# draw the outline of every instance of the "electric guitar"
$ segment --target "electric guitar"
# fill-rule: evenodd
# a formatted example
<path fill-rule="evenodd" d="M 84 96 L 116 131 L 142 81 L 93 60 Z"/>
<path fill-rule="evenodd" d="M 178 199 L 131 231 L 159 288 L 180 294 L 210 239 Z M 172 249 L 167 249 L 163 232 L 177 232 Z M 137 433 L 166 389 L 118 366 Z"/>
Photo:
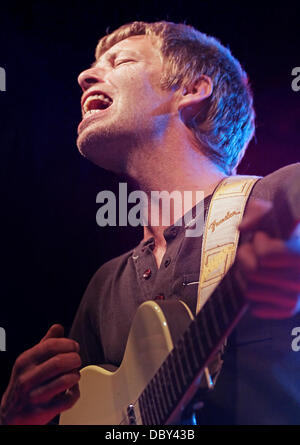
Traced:
<path fill-rule="evenodd" d="M 119 368 L 113 370 L 94 365 L 87 366 L 81 370 L 80 389 L 80 397 L 73 407 L 61 414 L 60 424 L 149 425 L 179 424 L 182 413 L 197 391 L 204 370 L 247 309 L 248 305 L 243 296 L 247 284 L 239 268 L 235 262 L 231 268 L 195 318 L 188 307 L 181 301 L 150 302 L 143 303 L 138 309 L 131 327 L 123 360 Z M 293 209 L 285 196 L 280 193 L 276 198 L 273 209 L 260 221 L 259 228 L 274 236 L 286 239 L 290 236 L 292 230 L 300 219 L 300 197 L 297 191 L 297 198 L 293 197 Z"/>

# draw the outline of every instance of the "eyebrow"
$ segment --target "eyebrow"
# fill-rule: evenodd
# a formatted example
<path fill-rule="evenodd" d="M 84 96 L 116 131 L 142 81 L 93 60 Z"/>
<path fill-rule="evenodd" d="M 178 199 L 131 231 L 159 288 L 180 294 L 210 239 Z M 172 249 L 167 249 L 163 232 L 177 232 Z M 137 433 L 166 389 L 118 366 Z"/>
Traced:
<path fill-rule="evenodd" d="M 135 57 L 139 55 L 139 53 L 135 51 L 124 48 L 125 49 L 120 49 L 114 52 L 107 54 L 109 55 L 105 58 L 110 60 L 112 59 L 116 59 L 117 57 L 118 56 L 123 53 L 127 53 Z M 90 68 L 93 68 L 98 62 L 101 57 L 101 55 L 99 59 L 98 57 L 98 60 L 96 60 L 91 64 Z"/>

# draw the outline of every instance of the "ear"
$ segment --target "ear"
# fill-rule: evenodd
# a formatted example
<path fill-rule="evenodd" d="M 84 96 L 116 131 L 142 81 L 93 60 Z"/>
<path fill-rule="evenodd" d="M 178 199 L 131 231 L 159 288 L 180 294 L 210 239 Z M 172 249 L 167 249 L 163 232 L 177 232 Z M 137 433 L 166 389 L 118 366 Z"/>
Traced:
<path fill-rule="evenodd" d="M 200 110 L 204 100 L 211 96 L 213 90 L 213 86 L 211 78 L 205 75 L 201 75 L 195 82 L 188 87 L 184 87 L 180 92 L 180 95 L 178 105 L 178 111 L 183 122 L 185 123 L 189 121 L 198 114 Z"/>

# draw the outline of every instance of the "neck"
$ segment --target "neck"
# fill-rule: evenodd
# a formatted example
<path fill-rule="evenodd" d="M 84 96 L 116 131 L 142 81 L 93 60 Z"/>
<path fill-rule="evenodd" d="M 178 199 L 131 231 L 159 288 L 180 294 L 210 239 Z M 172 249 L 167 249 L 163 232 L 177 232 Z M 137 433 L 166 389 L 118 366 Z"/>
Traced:
<path fill-rule="evenodd" d="M 204 198 L 212 193 L 217 185 L 226 175 L 196 147 L 192 144 L 190 140 L 185 140 L 182 135 L 164 141 L 164 143 L 145 147 L 141 150 L 134 151 L 128 163 L 127 173 L 128 177 L 132 180 L 137 188 L 143 191 L 147 194 L 147 209 L 148 221 L 144 228 L 144 240 L 154 236 L 156 248 L 165 248 L 165 241 L 163 233 L 166 227 L 173 224 L 182 216 Z M 175 191 L 179 199 L 175 199 L 174 205 L 171 209 L 167 224 L 162 220 L 163 212 L 162 204 L 161 200 L 156 199 L 152 191 L 159 192 L 165 191 L 170 194 Z M 190 198 L 186 201 L 184 192 L 189 192 Z M 152 214 L 160 216 L 158 221 L 152 218 Z M 177 140 L 181 141 L 180 146 Z"/>

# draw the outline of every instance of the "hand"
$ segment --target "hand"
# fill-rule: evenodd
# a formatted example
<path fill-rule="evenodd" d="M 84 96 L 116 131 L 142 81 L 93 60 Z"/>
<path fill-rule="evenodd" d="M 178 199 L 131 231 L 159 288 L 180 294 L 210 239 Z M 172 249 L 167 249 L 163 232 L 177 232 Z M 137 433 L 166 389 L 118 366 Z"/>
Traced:
<path fill-rule="evenodd" d="M 284 241 L 277 238 L 272 238 L 264 232 L 259 231 L 255 231 L 252 240 L 240 246 L 237 252 L 237 259 L 248 281 L 248 287 L 245 296 L 250 304 L 250 310 L 256 317 L 279 319 L 291 317 L 300 310 L 300 237 L 296 234 L 299 230 L 294 232 L 294 234 L 288 241 Z M 246 232 L 254 229 L 260 219 L 270 208 L 269 204 L 261 201 L 257 201 L 248 206 L 248 211 L 245 216 L 240 227 L 241 232 Z"/>
<path fill-rule="evenodd" d="M 2 398 L 0 411 L 2 424 L 46 424 L 61 412 L 71 407 L 79 397 L 79 389 L 78 382 L 80 377 L 79 370 L 81 363 L 78 343 L 70 339 L 63 338 L 64 330 L 61 325 L 56 324 L 51 326 L 46 335 L 37 345 L 21 354 L 17 359 L 13 368 L 9 384 Z"/>

